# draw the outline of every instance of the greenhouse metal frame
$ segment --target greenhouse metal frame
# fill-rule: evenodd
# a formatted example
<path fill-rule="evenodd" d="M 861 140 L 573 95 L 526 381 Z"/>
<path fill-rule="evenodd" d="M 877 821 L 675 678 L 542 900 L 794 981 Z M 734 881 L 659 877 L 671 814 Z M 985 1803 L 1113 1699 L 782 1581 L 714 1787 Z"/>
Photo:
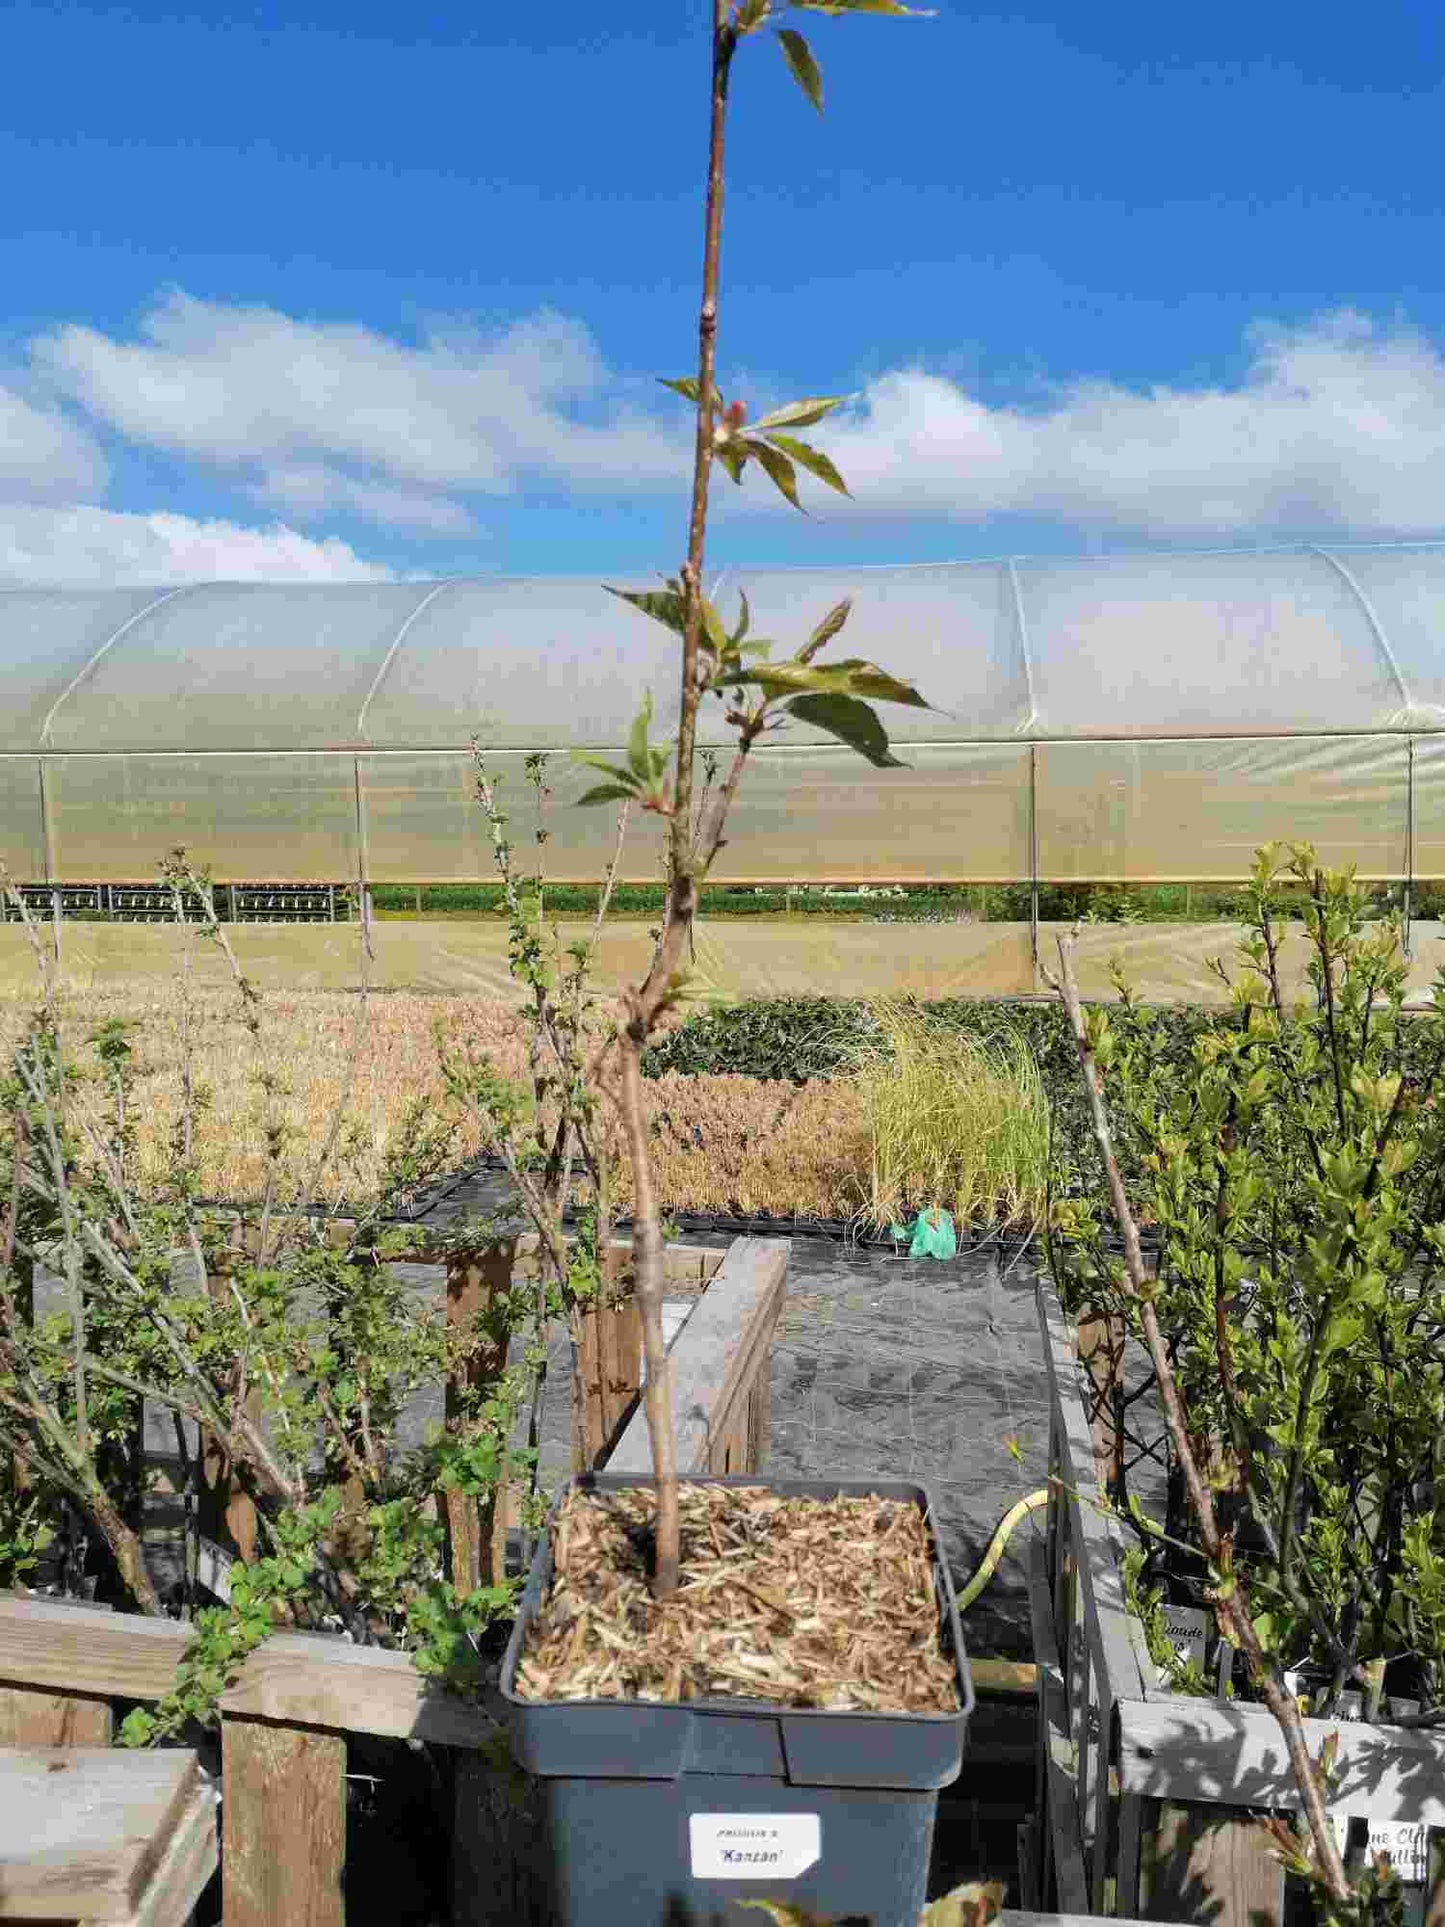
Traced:
<path fill-rule="evenodd" d="M 876 770 L 817 730 L 797 724 L 755 749 L 713 877 L 721 883 L 1214 882 L 1246 878 L 1259 843 L 1301 837 L 1363 878 L 1404 884 L 1445 876 L 1445 543 L 989 561 L 905 567 L 731 570 L 710 587 L 728 619 L 746 593 L 753 631 L 787 654 L 846 596 L 853 614 L 830 653 L 871 659 L 916 682 L 933 708 L 882 708 L 903 769 Z M 593 580 L 560 577 L 327 585 L 196 584 L 157 590 L 0 590 L 0 853 L 13 879 L 44 889 L 151 883 L 159 857 L 179 843 L 221 883 L 299 885 L 462 882 L 494 875 L 489 833 L 475 796 L 474 736 L 518 824 L 530 808 L 525 757 L 551 751 L 549 875 L 572 882 L 600 876 L 615 832 L 610 811 L 568 808 L 590 777 L 565 752 L 620 750 L 644 688 L 655 692 L 660 736 L 676 718 L 676 638 Z M 629 836 L 622 876 L 657 881 L 662 851 L 655 818 Z M 699 746 L 725 751 L 733 742 L 719 703 L 703 705 Z"/>

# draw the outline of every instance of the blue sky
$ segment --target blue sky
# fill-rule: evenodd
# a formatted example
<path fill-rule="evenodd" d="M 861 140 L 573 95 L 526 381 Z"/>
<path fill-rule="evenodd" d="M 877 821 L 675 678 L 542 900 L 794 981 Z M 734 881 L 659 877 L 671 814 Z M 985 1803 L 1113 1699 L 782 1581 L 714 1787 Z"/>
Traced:
<path fill-rule="evenodd" d="M 299 0 L 284 8 L 24 5 L 8 9 L 0 262 L 8 300 L 0 335 L 0 581 L 172 581 L 202 576 L 654 572 L 677 562 L 689 452 L 685 412 L 652 379 L 694 364 L 707 53 L 706 1 L 403 8 Z M 854 483 L 854 505 L 814 487 L 804 521 L 751 478 L 740 493 L 720 477 L 711 555 L 716 563 L 910 561 L 995 554 L 1445 534 L 1445 331 L 1439 143 L 1445 62 L 1441 9 L 1383 0 L 1368 12 L 1297 5 L 967 7 L 945 1 L 929 21 L 779 17 L 808 32 L 824 68 L 828 109 L 821 121 L 792 86 L 766 33 L 744 45 L 735 70 L 721 340 L 722 385 L 760 407 L 808 391 L 856 398 L 819 439 Z"/>

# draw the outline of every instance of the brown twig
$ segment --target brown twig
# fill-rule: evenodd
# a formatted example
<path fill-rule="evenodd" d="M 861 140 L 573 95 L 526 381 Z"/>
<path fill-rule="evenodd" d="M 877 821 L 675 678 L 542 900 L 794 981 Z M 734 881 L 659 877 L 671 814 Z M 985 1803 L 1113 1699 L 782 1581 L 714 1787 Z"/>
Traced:
<path fill-rule="evenodd" d="M 1218 1576 L 1216 1600 L 1221 1626 L 1232 1644 L 1244 1652 L 1251 1677 L 1281 1729 L 1324 1880 L 1334 1902 L 1348 1909 L 1354 1898 L 1326 1810 L 1324 1791 L 1307 1743 L 1297 1702 L 1285 1691 L 1255 1629 L 1242 1576 L 1232 1569 L 1232 1545 L 1220 1531 L 1211 1493 L 1202 1476 L 1190 1438 L 1187 1418 L 1154 1306 L 1153 1288 L 1146 1274 L 1136 1224 L 1114 1150 L 1101 1074 L 1085 1023 L 1072 963 L 1077 934 L 1059 938 L 1060 977 L 1043 972 L 1066 1008 L 1090 1105 L 1093 1132 L 1104 1164 L 1112 1208 L 1122 1236 L 1128 1289 L 1137 1309 L 1173 1445 L 1185 1482 L 1204 1552 Z"/>

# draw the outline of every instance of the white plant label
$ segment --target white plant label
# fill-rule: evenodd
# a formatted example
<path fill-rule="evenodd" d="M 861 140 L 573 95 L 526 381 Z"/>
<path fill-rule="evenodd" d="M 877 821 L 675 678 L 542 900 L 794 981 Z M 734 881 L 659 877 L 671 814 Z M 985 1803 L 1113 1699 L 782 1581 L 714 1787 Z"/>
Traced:
<path fill-rule="evenodd" d="M 1425 1886 L 1429 1876 L 1429 1831 L 1425 1823 L 1394 1822 L 1369 1819 L 1367 1825 L 1366 1864 L 1372 1863 L 1382 1852 L 1388 1857 L 1399 1879 L 1406 1885 Z M 1330 1815 L 1331 1825 L 1341 1857 L 1346 1854 L 1349 1824 L 1347 1817 Z"/>
<path fill-rule="evenodd" d="M 761 1814 L 700 1813 L 689 1816 L 691 1867 L 693 1878 L 733 1880 L 773 1880 L 798 1878 L 818 1862 L 821 1852 L 821 1819 L 817 1813 Z"/>
<path fill-rule="evenodd" d="M 1373 1820 L 1368 1821 L 1367 1860 L 1371 1862 L 1381 1853 L 1388 1856 L 1399 1879 L 1405 1884 L 1424 1885 L 1428 1877 L 1428 1829 L 1424 1823 L 1386 1822 Z"/>
<path fill-rule="evenodd" d="M 198 1543 L 196 1575 L 198 1583 L 227 1604 L 230 1600 L 230 1574 L 234 1562 L 233 1557 L 209 1538 L 201 1536 Z"/>
<path fill-rule="evenodd" d="M 1170 1643 L 1181 1662 L 1193 1661 L 1203 1668 L 1208 1637 L 1211 1629 L 1211 1617 L 1204 1609 L 1181 1606 L 1165 1605 L 1163 1609 L 1165 1631 Z"/>

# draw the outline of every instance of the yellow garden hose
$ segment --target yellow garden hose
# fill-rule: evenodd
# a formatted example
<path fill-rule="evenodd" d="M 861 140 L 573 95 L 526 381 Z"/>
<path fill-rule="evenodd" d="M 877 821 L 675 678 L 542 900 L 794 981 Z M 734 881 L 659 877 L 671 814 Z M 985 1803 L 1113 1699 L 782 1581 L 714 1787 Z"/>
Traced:
<path fill-rule="evenodd" d="M 973 1604 L 994 1576 L 1012 1532 L 1027 1514 L 1046 1505 L 1050 1495 L 1050 1488 L 1044 1487 L 1033 1491 L 1015 1503 L 1000 1522 L 978 1567 L 957 1595 L 957 1605 L 961 1612 Z"/>

